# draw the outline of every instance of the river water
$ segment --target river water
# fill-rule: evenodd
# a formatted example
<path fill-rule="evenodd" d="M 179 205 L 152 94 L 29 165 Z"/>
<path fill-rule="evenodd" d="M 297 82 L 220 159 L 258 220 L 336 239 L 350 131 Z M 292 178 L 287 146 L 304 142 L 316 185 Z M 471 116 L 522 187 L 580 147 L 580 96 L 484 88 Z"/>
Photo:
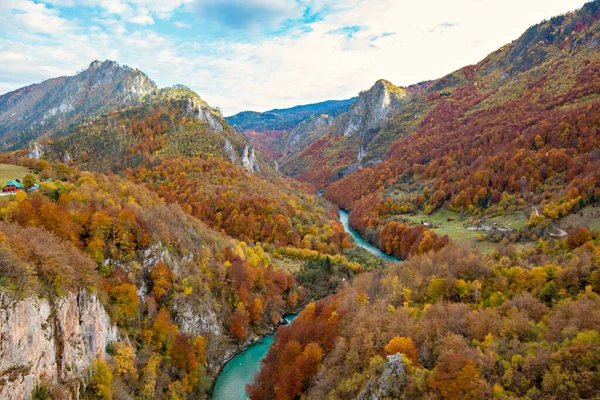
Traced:
<path fill-rule="evenodd" d="M 364 248 L 370 252 L 389 261 L 400 262 L 401 260 L 385 253 L 362 238 L 362 236 L 352 228 L 350 227 L 349 220 L 349 216 L 348 212 L 344 210 L 340 210 L 340 219 L 346 231 L 354 240 L 359 246 Z"/>
<path fill-rule="evenodd" d="M 244 351 L 236 355 L 228 362 L 225 365 L 217 377 L 213 390 L 212 398 L 215 400 L 246 400 L 245 386 L 252 382 L 255 375 L 259 372 L 262 359 L 266 356 L 269 348 L 273 341 L 274 333 L 265 337 L 260 341 L 251 345 Z M 348 213 L 344 210 L 340 210 L 340 219 L 345 229 L 358 245 L 378 256 L 390 261 L 400 262 L 400 260 L 383 252 L 363 239 L 355 230 L 350 227 L 349 222 Z M 296 316 L 285 316 L 289 324 Z"/>
<path fill-rule="evenodd" d="M 215 400 L 244 400 L 248 398 L 245 392 L 245 385 L 252 383 L 254 376 L 259 372 L 262 359 L 266 356 L 269 348 L 273 341 L 274 333 L 262 338 L 260 341 L 250 345 L 246 350 L 236 355 L 228 362 L 225 365 L 217 377 L 213 390 L 212 398 Z M 296 315 L 284 316 L 288 323 L 295 319 Z"/>

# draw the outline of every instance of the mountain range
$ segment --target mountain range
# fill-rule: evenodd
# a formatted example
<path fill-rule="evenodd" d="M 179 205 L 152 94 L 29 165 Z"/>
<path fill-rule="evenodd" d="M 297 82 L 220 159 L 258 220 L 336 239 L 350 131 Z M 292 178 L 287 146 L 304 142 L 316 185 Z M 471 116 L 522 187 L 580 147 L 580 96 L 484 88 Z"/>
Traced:
<path fill-rule="evenodd" d="M 120 65 L 113 61 L 94 61 L 88 68 L 75 76 L 54 78 L 41 83 L 28 86 L 0 96 L 0 143 L 6 147 L 23 145 L 43 134 L 50 133 L 96 115 L 129 105 L 138 104 L 144 96 L 152 94 L 157 90 L 157 86 L 141 71 Z"/>
<path fill-rule="evenodd" d="M 92 62 L 88 68 L 74 76 L 53 79 L 0 96 L 0 141 L 7 148 L 16 148 L 31 145 L 33 157 L 39 158 L 43 153 L 54 160 L 69 159 L 89 169 L 115 171 L 131 166 L 137 166 L 145 159 L 156 154 L 207 155 L 225 158 L 251 171 L 260 171 L 259 156 L 247 139 L 232 128 L 217 109 L 211 107 L 194 92 L 183 85 L 160 89 L 142 72 L 109 60 Z M 272 168 L 264 163 L 263 168 Z"/>

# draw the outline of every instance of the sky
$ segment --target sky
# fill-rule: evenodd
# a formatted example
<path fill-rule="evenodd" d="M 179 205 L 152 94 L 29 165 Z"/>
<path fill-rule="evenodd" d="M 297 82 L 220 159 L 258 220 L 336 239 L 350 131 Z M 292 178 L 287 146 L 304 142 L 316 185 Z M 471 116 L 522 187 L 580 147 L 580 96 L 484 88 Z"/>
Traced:
<path fill-rule="evenodd" d="M 334 99 L 350 98 L 371 87 L 375 81 L 382 78 L 403 86 L 441 77 L 462 67 L 477 62 L 493 51 L 519 37 L 528 27 L 552 16 L 577 9 L 584 4 L 582 0 L 227 0 L 0 0 L 0 94 L 57 76 L 72 75 L 86 68 L 92 61 L 109 59 L 142 70 L 161 87 L 182 84 L 192 88 L 206 101 L 229 115 L 246 110 L 262 111 Z"/>

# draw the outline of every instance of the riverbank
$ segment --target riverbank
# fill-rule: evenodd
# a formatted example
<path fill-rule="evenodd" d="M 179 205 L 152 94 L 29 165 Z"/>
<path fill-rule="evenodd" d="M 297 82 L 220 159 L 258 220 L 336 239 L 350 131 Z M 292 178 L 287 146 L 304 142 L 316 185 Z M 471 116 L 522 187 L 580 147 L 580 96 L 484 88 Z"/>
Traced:
<path fill-rule="evenodd" d="M 385 253 L 370 243 L 363 239 L 361 235 L 350 226 L 349 219 L 349 214 L 346 210 L 340 209 L 340 219 L 346 231 L 353 239 L 357 245 L 364 248 L 370 252 L 386 260 L 394 262 L 401 262 L 401 260 L 391 255 Z"/>
<path fill-rule="evenodd" d="M 261 361 L 266 356 L 270 346 L 273 342 L 274 335 L 281 325 L 274 326 L 271 334 L 262 337 L 254 342 L 250 342 L 224 362 L 220 368 L 211 390 L 211 398 L 214 400 L 247 400 L 245 386 L 253 381 L 255 375 L 260 371 Z M 365 249 L 375 255 L 392 262 L 400 262 L 401 260 L 385 253 L 363 239 L 361 235 L 349 226 L 348 212 L 340 209 L 340 219 L 346 231 L 354 240 L 356 245 Z M 290 323 L 295 318 L 297 314 L 283 317 Z"/>
<path fill-rule="evenodd" d="M 247 399 L 245 388 L 246 384 L 250 384 L 260 369 L 261 361 L 266 355 L 276 332 L 280 327 L 289 324 L 296 318 L 297 314 L 283 316 L 286 323 L 279 324 L 273 328 L 271 333 L 261 337 L 257 340 L 249 343 L 243 348 L 223 363 L 216 378 L 213 383 L 211 390 L 210 398 L 217 400 L 243 400 Z"/>

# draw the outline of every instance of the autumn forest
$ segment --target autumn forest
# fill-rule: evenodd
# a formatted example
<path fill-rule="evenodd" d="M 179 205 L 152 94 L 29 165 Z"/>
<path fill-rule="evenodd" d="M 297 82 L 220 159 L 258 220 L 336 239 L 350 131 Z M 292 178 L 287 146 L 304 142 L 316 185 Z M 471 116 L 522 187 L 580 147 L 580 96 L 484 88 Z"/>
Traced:
<path fill-rule="evenodd" d="M 521 37 L 478 62 L 440 78 L 401 88 L 381 79 L 354 99 L 259 113 L 246 112 L 227 118 L 184 85 L 160 89 L 140 71 L 111 62 L 95 62 L 80 74 L 34 85 L 0 96 L 0 117 L 13 113 L 20 119 L 11 129 L 0 126 L 0 171 L 4 187 L 0 202 L 0 398 L 50 399 L 207 399 L 214 395 L 215 383 L 227 362 L 271 334 L 275 334 L 254 378 L 241 383 L 250 399 L 588 399 L 600 397 L 600 0 L 595 0 L 576 11 L 533 25 Z M 22 349 L 36 332 L 46 332 L 53 358 L 38 346 Z M 80 314 L 59 318 L 71 295 Z M 18 308 L 32 299 L 45 303 L 19 316 Z M 68 100 L 76 105 L 62 115 L 54 105 Z M 95 300 L 89 319 L 83 310 L 88 298 Z M 348 223 L 340 218 L 340 210 L 349 212 Z M 298 316 L 290 324 L 284 316 Z"/>

